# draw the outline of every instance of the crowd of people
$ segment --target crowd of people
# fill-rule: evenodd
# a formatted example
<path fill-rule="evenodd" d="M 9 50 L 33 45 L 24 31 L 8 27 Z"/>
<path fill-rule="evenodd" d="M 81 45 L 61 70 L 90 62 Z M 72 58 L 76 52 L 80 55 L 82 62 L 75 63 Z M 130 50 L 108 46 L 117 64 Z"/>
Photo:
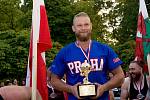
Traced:
<path fill-rule="evenodd" d="M 12 85 L 16 85 L 19 86 L 17 85 L 24 86 L 25 84 L 25 80 L 22 80 L 20 84 L 17 79 L 12 80 L 6 79 L 8 80 L 2 81 L 0 83 L 0 87 L 8 86 Z"/>
<path fill-rule="evenodd" d="M 31 88 L 32 87 L 29 87 L 25 86 L 25 80 L 21 81 L 23 82 L 19 84 L 18 83 L 17 79 L 12 80 L 14 81 L 7 80 L 3 82 L 1 82 L 0 87 L 0 100 L 31 100 L 32 93 L 30 92 L 32 91 Z M 52 87 L 50 82 L 48 80 L 47 84 L 48 90 L 48 100 L 65 100 L 64 97 L 64 96 L 63 92 L 61 92 L 57 90 Z M 39 94 L 37 90 L 37 100 L 41 100 Z"/>
<path fill-rule="evenodd" d="M 150 77 L 145 75 L 142 68 L 144 64 L 142 60 L 134 60 L 130 63 L 128 72 L 125 77 L 124 71 L 121 66 L 123 63 L 119 58 L 112 48 L 105 44 L 92 40 L 92 24 L 90 18 L 87 13 L 81 12 L 74 16 L 73 22 L 72 29 L 76 37 L 76 41 L 66 46 L 62 49 L 60 51 L 56 56 L 54 60 L 48 69 L 48 80 L 47 84 L 49 95 L 49 100 L 76 100 L 81 99 L 90 100 L 94 99 L 95 100 L 115 100 L 114 96 L 114 92 L 116 88 L 121 87 L 119 97 L 120 95 L 120 100 L 150 100 Z M 1 83 L 0 94 L 0 100 L 5 100 L 5 98 L 10 98 L 6 100 L 31 100 L 31 88 L 24 86 L 17 87 L 13 86 L 8 88 L 8 87 L 4 88 L 4 83 Z M 87 95 L 83 97 L 80 96 L 79 91 L 80 93 L 79 86 L 88 85 L 88 84 L 84 84 L 83 80 L 84 80 L 86 76 L 81 75 L 81 71 L 85 68 L 80 68 L 88 66 L 86 65 L 90 66 L 89 72 L 87 77 L 89 84 L 96 86 L 95 88 L 94 88 L 96 92 L 94 96 Z M 14 83 L 6 82 L 10 87 L 11 84 L 18 85 L 17 79 L 12 82 Z M 7 90 L 7 93 L 3 92 Z M 19 99 L 15 98 L 19 97 Z M 88 91 L 83 91 L 86 92 Z M 92 92 L 94 91 L 89 91 Z"/>

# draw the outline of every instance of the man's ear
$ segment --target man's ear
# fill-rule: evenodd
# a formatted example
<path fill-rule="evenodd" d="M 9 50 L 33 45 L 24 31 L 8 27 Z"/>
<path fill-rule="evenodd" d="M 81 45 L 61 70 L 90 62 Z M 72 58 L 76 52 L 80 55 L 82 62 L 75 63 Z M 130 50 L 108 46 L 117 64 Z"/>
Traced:
<path fill-rule="evenodd" d="M 72 26 L 72 31 L 75 32 L 75 29 L 73 25 Z"/>

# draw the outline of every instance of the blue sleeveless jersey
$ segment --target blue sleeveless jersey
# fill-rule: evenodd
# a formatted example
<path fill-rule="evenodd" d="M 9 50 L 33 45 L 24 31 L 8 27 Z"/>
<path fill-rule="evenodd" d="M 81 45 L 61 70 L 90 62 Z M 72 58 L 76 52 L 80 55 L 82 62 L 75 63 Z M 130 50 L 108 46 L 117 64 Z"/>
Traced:
<path fill-rule="evenodd" d="M 75 44 L 77 43 L 72 43 L 60 50 L 60 51 L 57 55 L 52 64 L 50 67 L 50 71 L 51 70 L 53 74 L 55 74 L 61 78 L 66 74 L 66 83 L 70 85 L 74 85 L 79 82 L 83 82 L 83 79 L 84 77 L 80 75 L 80 71 L 81 71 L 80 67 L 83 62 L 87 61 L 87 60 L 80 48 Z M 118 67 L 122 62 L 118 57 L 116 53 L 108 46 L 95 41 L 92 41 L 91 46 L 90 55 L 89 57 L 91 68 L 95 70 L 93 71 L 91 71 L 88 75 L 89 81 L 92 83 L 96 83 L 103 84 L 107 82 L 108 81 L 107 74 L 108 71 L 111 71 Z M 97 100 L 108 100 L 108 91 L 107 91 Z M 76 100 L 78 99 L 71 94 L 68 94 L 68 99 L 71 100 Z M 88 49 L 86 53 L 87 55 L 88 53 Z"/>

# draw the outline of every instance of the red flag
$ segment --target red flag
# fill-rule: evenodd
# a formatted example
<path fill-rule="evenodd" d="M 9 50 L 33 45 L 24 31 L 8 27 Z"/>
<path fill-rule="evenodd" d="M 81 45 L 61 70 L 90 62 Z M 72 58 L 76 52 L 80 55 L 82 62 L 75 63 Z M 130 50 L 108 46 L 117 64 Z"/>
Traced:
<path fill-rule="evenodd" d="M 137 29 L 136 42 L 136 54 L 135 52 L 136 56 L 136 58 L 137 56 L 139 60 L 140 58 L 140 60 L 144 58 L 143 45 L 142 36 L 146 33 L 145 22 L 144 24 L 144 19 L 141 12 L 140 13 L 138 17 L 138 24 Z"/>
<path fill-rule="evenodd" d="M 148 17 L 148 15 L 146 5 L 144 0 L 139 0 L 139 8 L 138 23 L 137 27 L 136 40 L 136 49 L 135 56 L 137 60 L 143 60 L 144 62 L 144 49 L 145 49 L 143 45 L 144 40 L 144 36 L 145 37 L 147 33 L 146 24 L 146 20 Z M 145 64 L 144 71 L 147 72 L 148 71 L 147 67 Z"/>
<path fill-rule="evenodd" d="M 26 85 L 31 86 L 32 86 L 32 81 L 34 80 L 38 81 L 36 82 L 37 86 L 37 89 L 42 99 L 43 100 L 48 100 L 48 96 L 47 81 L 46 68 L 45 57 L 44 52 L 52 47 L 52 42 L 50 37 L 50 33 L 48 23 L 44 1 L 42 0 L 34 0 L 33 4 L 33 8 L 32 25 L 32 31 L 30 37 L 30 48 L 29 53 L 28 68 L 27 72 Z M 33 68 L 35 68 L 36 66 L 37 72 L 36 79 L 34 79 L 32 80 Z M 38 57 L 36 59 L 36 63 L 34 66 L 33 61 L 34 57 Z M 34 56 L 34 52 L 37 52 L 36 56 L 35 54 Z M 36 50 L 38 51 L 34 51 L 34 49 Z M 38 44 L 33 44 L 36 43 Z"/>

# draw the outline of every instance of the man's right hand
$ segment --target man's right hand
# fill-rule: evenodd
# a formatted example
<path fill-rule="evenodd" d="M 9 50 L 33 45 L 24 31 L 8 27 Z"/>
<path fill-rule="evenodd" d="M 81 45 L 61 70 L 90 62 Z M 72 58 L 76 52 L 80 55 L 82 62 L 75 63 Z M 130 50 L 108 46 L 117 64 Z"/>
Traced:
<path fill-rule="evenodd" d="M 73 86 L 71 86 L 71 92 L 76 98 L 81 99 L 83 99 L 79 97 L 78 92 L 77 86 L 81 84 L 82 83 L 78 83 Z"/>

